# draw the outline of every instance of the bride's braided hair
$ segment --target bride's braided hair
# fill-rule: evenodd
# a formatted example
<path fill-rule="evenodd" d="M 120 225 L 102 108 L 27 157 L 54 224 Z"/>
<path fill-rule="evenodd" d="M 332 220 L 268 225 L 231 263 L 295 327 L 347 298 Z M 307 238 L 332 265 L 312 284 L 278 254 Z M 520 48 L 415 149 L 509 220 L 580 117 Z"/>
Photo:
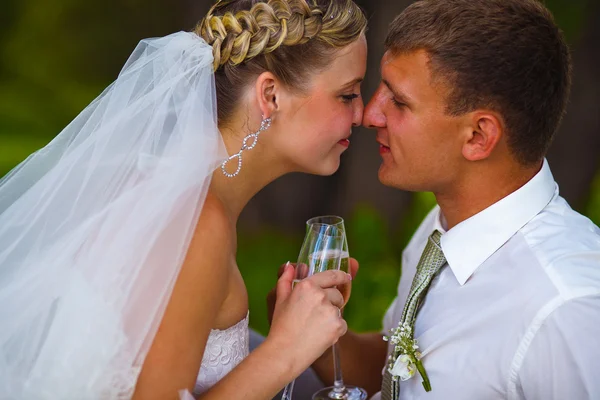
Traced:
<path fill-rule="evenodd" d="M 247 83 L 264 71 L 271 71 L 287 86 L 301 91 L 312 73 L 317 73 L 328 65 L 334 52 L 358 39 L 366 28 L 366 19 L 361 9 L 351 0 L 221 0 L 214 5 L 195 30 L 213 49 L 219 120 L 224 123 L 235 107 L 236 103 Z"/>

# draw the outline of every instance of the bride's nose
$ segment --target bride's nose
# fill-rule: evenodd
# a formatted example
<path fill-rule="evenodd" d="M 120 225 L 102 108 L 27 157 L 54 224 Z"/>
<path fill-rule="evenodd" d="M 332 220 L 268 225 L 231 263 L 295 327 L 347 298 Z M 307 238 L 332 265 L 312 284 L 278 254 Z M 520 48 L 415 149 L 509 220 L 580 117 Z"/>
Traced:
<path fill-rule="evenodd" d="M 355 126 L 360 126 L 362 123 L 364 108 L 364 104 L 361 96 L 354 100 L 353 109 L 353 115 L 352 126 L 357 127 Z"/>
<path fill-rule="evenodd" d="M 362 125 L 368 128 L 375 128 L 384 127 L 386 123 L 385 121 L 385 117 L 382 111 L 381 106 L 382 97 L 379 90 L 377 90 L 372 97 L 364 110 Z"/>

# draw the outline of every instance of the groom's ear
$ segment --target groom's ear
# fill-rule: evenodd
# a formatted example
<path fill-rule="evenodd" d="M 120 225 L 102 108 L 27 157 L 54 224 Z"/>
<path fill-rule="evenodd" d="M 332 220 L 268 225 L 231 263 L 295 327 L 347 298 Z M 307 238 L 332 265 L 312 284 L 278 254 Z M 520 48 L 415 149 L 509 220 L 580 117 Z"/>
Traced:
<path fill-rule="evenodd" d="M 487 159 L 498 146 L 504 134 L 505 129 L 502 119 L 500 115 L 492 111 L 479 110 L 469 113 L 465 117 L 465 139 L 462 149 L 462 153 L 465 158 L 470 161 L 477 161 Z"/>
<path fill-rule="evenodd" d="M 281 85 L 279 80 L 272 72 L 263 72 L 257 78 L 255 86 L 257 100 L 263 116 L 266 118 L 270 116 L 279 109 L 279 99 L 281 92 Z"/>

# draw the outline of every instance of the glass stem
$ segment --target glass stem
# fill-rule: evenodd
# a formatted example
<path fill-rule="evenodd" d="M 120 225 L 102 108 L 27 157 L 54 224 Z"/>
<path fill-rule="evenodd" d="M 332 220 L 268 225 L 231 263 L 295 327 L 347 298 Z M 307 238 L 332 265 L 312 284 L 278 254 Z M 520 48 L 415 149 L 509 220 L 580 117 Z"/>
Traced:
<path fill-rule="evenodd" d="M 334 389 L 333 389 L 335 393 L 344 393 L 346 390 L 343 380 L 342 371 L 340 363 L 340 355 L 339 348 L 336 342 L 332 347 L 332 352 L 334 364 Z"/>
<path fill-rule="evenodd" d="M 292 400 L 292 394 L 294 386 L 295 380 L 292 380 L 291 382 L 287 384 L 284 390 L 282 395 L 281 400 Z"/>

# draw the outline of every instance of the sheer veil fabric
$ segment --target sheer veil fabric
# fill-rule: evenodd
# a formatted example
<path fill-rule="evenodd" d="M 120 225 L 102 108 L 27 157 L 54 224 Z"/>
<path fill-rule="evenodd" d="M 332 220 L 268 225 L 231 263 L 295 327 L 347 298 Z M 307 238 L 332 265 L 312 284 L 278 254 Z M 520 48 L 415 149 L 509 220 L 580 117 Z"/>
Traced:
<path fill-rule="evenodd" d="M 217 126 L 217 120 L 212 48 L 194 33 L 180 32 L 165 37 L 143 40 L 136 48 L 116 80 L 49 144 L 29 157 L 0 181 L 0 391 L 2 399 L 130 399 L 139 373 L 163 314 L 198 220 L 213 172 L 228 155 Z"/>

